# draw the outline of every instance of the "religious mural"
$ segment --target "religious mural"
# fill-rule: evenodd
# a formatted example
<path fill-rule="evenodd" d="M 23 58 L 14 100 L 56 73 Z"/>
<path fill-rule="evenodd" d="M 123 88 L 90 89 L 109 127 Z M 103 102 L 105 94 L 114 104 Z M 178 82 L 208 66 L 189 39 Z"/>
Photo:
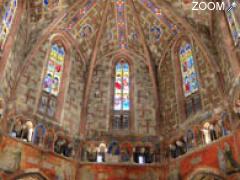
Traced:
<path fill-rule="evenodd" d="M 21 157 L 22 157 L 21 149 L 17 147 L 6 147 L 2 149 L 1 148 L 0 161 L 0 169 L 7 172 L 12 173 L 16 171 L 20 168 Z"/>
<path fill-rule="evenodd" d="M 218 160 L 220 169 L 227 174 L 231 174 L 240 172 L 240 165 L 235 159 L 232 150 L 231 146 L 227 143 L 224 143 L 224 147 L 221 149 L 220 147 L 218 150 Z"/>

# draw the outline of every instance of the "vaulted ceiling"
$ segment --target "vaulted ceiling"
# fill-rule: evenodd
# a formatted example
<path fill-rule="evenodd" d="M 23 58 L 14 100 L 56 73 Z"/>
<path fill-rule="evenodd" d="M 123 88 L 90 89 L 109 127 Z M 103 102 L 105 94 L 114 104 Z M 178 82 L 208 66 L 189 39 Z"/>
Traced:
<path fill-rule="evenodd" d="M 209 13 L 205 12 L 194 12 L 191 10 L 192 4 L 190 0 L 175 0 L 170 2 L 169 0 L 80 0 L 76 1 L 66 0 L 62 0 L 68 5 L 60 8 L 63 11 L 59 11 L 54 15 L 59 17 L 59 22 L 54 25 L 52 22 L 52 30 L 59 31 L 64 31 L 72 36 L 75 40 L 86 62 L 90 62 L 89 61 L 97 43 L 97 54 L 98 58 L 119 52 L 126 52 L 132 56 L 141 56 L 146 59 L 146 53 L 150 53 L 151 59 L 158 65 L 165 49 L 169 48 L 169 45 L 176 36 L 182 32 L 186 34 L 188 26 L 182 22 L 184 21 L 189 22 L 205 24 L 206 28 L 209 24 Z M 34 5 L 31 5 L 30 11 L 37 12 Z M 146 46 L 148 52 L 144 51 L 144 46 Z M 35 5 L 37 1 L 32 1 Z M 45 13 L 45 11 L 40 11 Z"/>
<path fill-rule="evenodd" d="M 98 58 L 116 52 L 123 51 L 140 56 L 145 56 L 144 44 L 148 46 L 154 59 L 158 61 L 164 48 L 177 34 L 180 31 L 181 27 L 176 25 L 172 18 L 166 15 L 161 8 L 149 0 L 110 0 L 106 1 L 98 0 L 89 0 L 84 3 L 79 5 L 76 3 L 65 15 L 63 19 L 56 28 L 58 30 L 63 30 L 72 35 L 79 45 L 79 48 L 86 58 L 90 58 L 93 50 L 96 43 L 98 43 Z"/>

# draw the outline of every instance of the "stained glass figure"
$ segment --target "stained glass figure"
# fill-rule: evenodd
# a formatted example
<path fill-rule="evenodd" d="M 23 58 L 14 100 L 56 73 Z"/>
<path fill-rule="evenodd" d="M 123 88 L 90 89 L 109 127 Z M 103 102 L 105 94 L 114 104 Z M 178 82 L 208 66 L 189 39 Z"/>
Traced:
<path fill-rule="evenodd" d="M 44 91 L 53 95 L 57 96 L 59 92 L 60 84 L 63 71 L 64 62 L 64 58 L 65 54 L 64 48 L 56 44 L 53 44 L 51 48 L 51 51 L 48 62 L 47 69 L 43 82 L 43 87 Z"/>
<path fill-rule="evenodd" d="M 130 109 L 130 103 L 129 94 L 130 96 L 129 84 L 130 80 L 129 79 L 129 67 L 128 63 L 122 62 L 120 62 L 116 64 L 115 69 L 115 78 L 114 97 L 114 110 L 119 111 L 123 110 L 124 111 L 129 111 Z"/>
<path fill-rule="evenodd" d="M 0 25 L 0 49 L 2 50 L 6 41 L 7 38 L 11 29 L 12 24 L 14 19 L 17 7 L 17 0 L 10 0 L 6 3 L 5 3 L 3 12 L 2 23 Z"/>
<path fill-rule="evenodd" d="M 199 85 L 197 77 L 197 73 L 195 69 L 195 66 L 192 51 L 191 44 L 185 42 L 181 45 L 179 53 L 180 55 L 180 63 L 182 75 L 183 87 L 185 97 L 187 97 L 192 94 L 199 90 Z"/>

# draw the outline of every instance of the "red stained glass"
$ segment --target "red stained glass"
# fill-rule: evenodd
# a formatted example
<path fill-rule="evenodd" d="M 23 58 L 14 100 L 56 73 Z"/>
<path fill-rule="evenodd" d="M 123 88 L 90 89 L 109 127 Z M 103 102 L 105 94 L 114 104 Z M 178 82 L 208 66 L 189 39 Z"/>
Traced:
<path fill-rule="evenodd" d="M 43 90 L 53 95 L 57 96 L 59 92 L 60 85 L 62 74 L 63 67 L 64 63 L 64 53 L 65 55 L 64 49 L 63 47 L 56 45 L 58 44 L 53 44 L 51 48 L 48 64 L 46 75 L 43 84 Z"/>
<path fill-rule="evenodd" d="M 115 69 L 115 81 L 114 100 L 114 110 L 123 110 L 127 111 L 130 110 L 130 106 L 129 91 L 129 66 L 127 63 L 121 62 L 119 63 L 117 63 Z"/>

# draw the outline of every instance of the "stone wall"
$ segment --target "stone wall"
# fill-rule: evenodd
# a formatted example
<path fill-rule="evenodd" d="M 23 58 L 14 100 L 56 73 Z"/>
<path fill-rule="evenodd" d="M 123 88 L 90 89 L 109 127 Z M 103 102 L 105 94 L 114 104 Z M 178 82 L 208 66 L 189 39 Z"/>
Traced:
<path fill-rule="evenodd" d="M 197 41 L 193 40 L 193 53 L 199 78 L 201 100 L 202 110 L 198 113 L 191 116 L 186 119 L 185 110 L 185 98 L 183 97 L 182 88 L 181 71 L 178 63 L 176 63 L 179 59 L 177 53 L 178 49 L 173 48 L 174 53 L 171 50 L 167 51 L 160 68 L 158 73 L 159 77 L 160 95 L 161 103 L 162 133 L 177 130 L 176 128 L 183 123 L 192 121 L 202 114 L 208 111 L 212 111 L 216 108 L 222 107 L 224 110 L 224 98 L 222 95 L 222 90 L 216 75 L 215 68 L 211 63 L 211 58 L 209 61 L 204 54 Z M 175 131 L 175 135 L 180 132 Z"/>
<path fill-rule="evenodd" d="M 160 92 L 161 110 L 160 108 L 162 120 L 161 121 L 161 134 L 171 131 L 173 127 L 177 125 L 178 119 L 177 103 L 176 95 L 175 93 L 176 89 L 175 84 L 175 74 L 173 68 L 173 64 L 171 58 L 171 49 L 169 49 L 158 72 L 158 73 Z"/>
<path fill-rule="evenodd" d="M 88 106 L 87 125 L 87 129 L 91 135 L 91 131 L 103 131 L 108 132 L 110 124 L 110 115 L 112 110 L 113 94 L 113 81 L 112 77 L 114 72 L 113 63 L 111 57 L 107 57 L 101 59 L 97 62 L 91 86 L 91 92 Z M 153 86 L 149 76 L 148 69 L 143 59 L 134 58 L 132 62 L 131 70 L 131 74 L 133 85 L 130 90 L 132 90 L 133 99 L 133 107 L 132 109 L 134 117 L 132 117 L 135 123 L 133 129 L 135 129 L 134 134 L 156 135 L 155 128 L 156 124 L 155 115 L 155 109 L 153 93 Z M 147 128 L 147 120 L 150 128 Z"/>
<path fill-rule="evenodd" d="M 218 58 L 217 62 L 219 66 L 221 74 L 221 78 L 223 79 L 225 93 L 228 94 L 230 90 L 233 85 L 234 81 L 237 76 L 237 70 L 239 73 L 240 69 L 240 61 L 239 56 L 240 52 L 239 48 L 234 47 L 232 38 L 228 25 L 224 12 L 215 12 L 214 17 L 214 23 L 213 25 L 215 30 L 213 36 L 214 43 L 218 54 Z"/>
<path fill-rule="evenodd" d="M 21 19 L 20 20 L 20 24 L 18 28 L 15 24 L 15 27 L 13 23 L 13 29 L 17 28 L 18 30 L 15 36 L 8 37 L 7 41 L 13 42 L 14 43 L 12 47 L 7 47 L 6 45 L 4 50 L 6 51 L 6 52 L 10 50 L 8 57 L 4 57 L 7 58 L 7 62 L 5 68 L 3 69 L 2 76 L 1 90 L 4 97 L 6 99 L 10 102 L 10 96 L 14 93 L 15 89 L 15 80 L 16 76 L 15 76 L 22 64 L 24 60 L 25 54 L 26 56 L 25 48 L 22 47 L 26 47 L 27 37 L 27 19 L 26 15 L 23 14 Z M 9 109 L 12 109 L 12 106 L 9 106 Z"/>
<path fill-rule="evenodd" d="M 213 110 L 213 109 L 224 105 L 223 103 L 224 99 L 222 95 L 222 90 L 218 81 L 216 71 L 216 67 L 214 67 L 210 61 L 212 61 L 212 59 L 207 60 L 208 57 L 204 56 L 203 50 L 199 47 L 196 41 L 193 41 L 193 48 L 194 46 L 193 52 L 195 57 L 195 61 L 197 65 L 197 70 L 199 75 L 200 81 L 200 90 L 201 94 L 202 108 L 204 111 Z"/>
<path fill-rule="evenodd" d="M 61 118 L 57 120 L 60 123 L 56 124 L 55 120 L 44 117 L 38 113 L 38 105 L 42 87 L 42 80 L 46 64 L 46 60 L 48 59 L 48 51 L 50 47 L 50 43 L 46 40 L 41 47 L 38 49 L 37 53 L 30 62 L 26 70 L 21 77 L 17 87 L 16 98 L 16 114 L 22 114 L 28 117 L 32 117 L 35 121 L 39 121 L 46 120 L 51 124 L 52 123 L 62 127 L 69 132 L 71 132 L 70 135 L 78 135 L 80 123 L 81 104 L 83 96 L 84 88 L 84 81 L 85 77 L 84 75 L 85 69 L 84 65 L 74 49 L 69 52 L 70 56 L 70 70 L 65 78 L 65 94 L 63 99 L 60 100 L 64 103 L 63 108 L 61 112 Z"/>

